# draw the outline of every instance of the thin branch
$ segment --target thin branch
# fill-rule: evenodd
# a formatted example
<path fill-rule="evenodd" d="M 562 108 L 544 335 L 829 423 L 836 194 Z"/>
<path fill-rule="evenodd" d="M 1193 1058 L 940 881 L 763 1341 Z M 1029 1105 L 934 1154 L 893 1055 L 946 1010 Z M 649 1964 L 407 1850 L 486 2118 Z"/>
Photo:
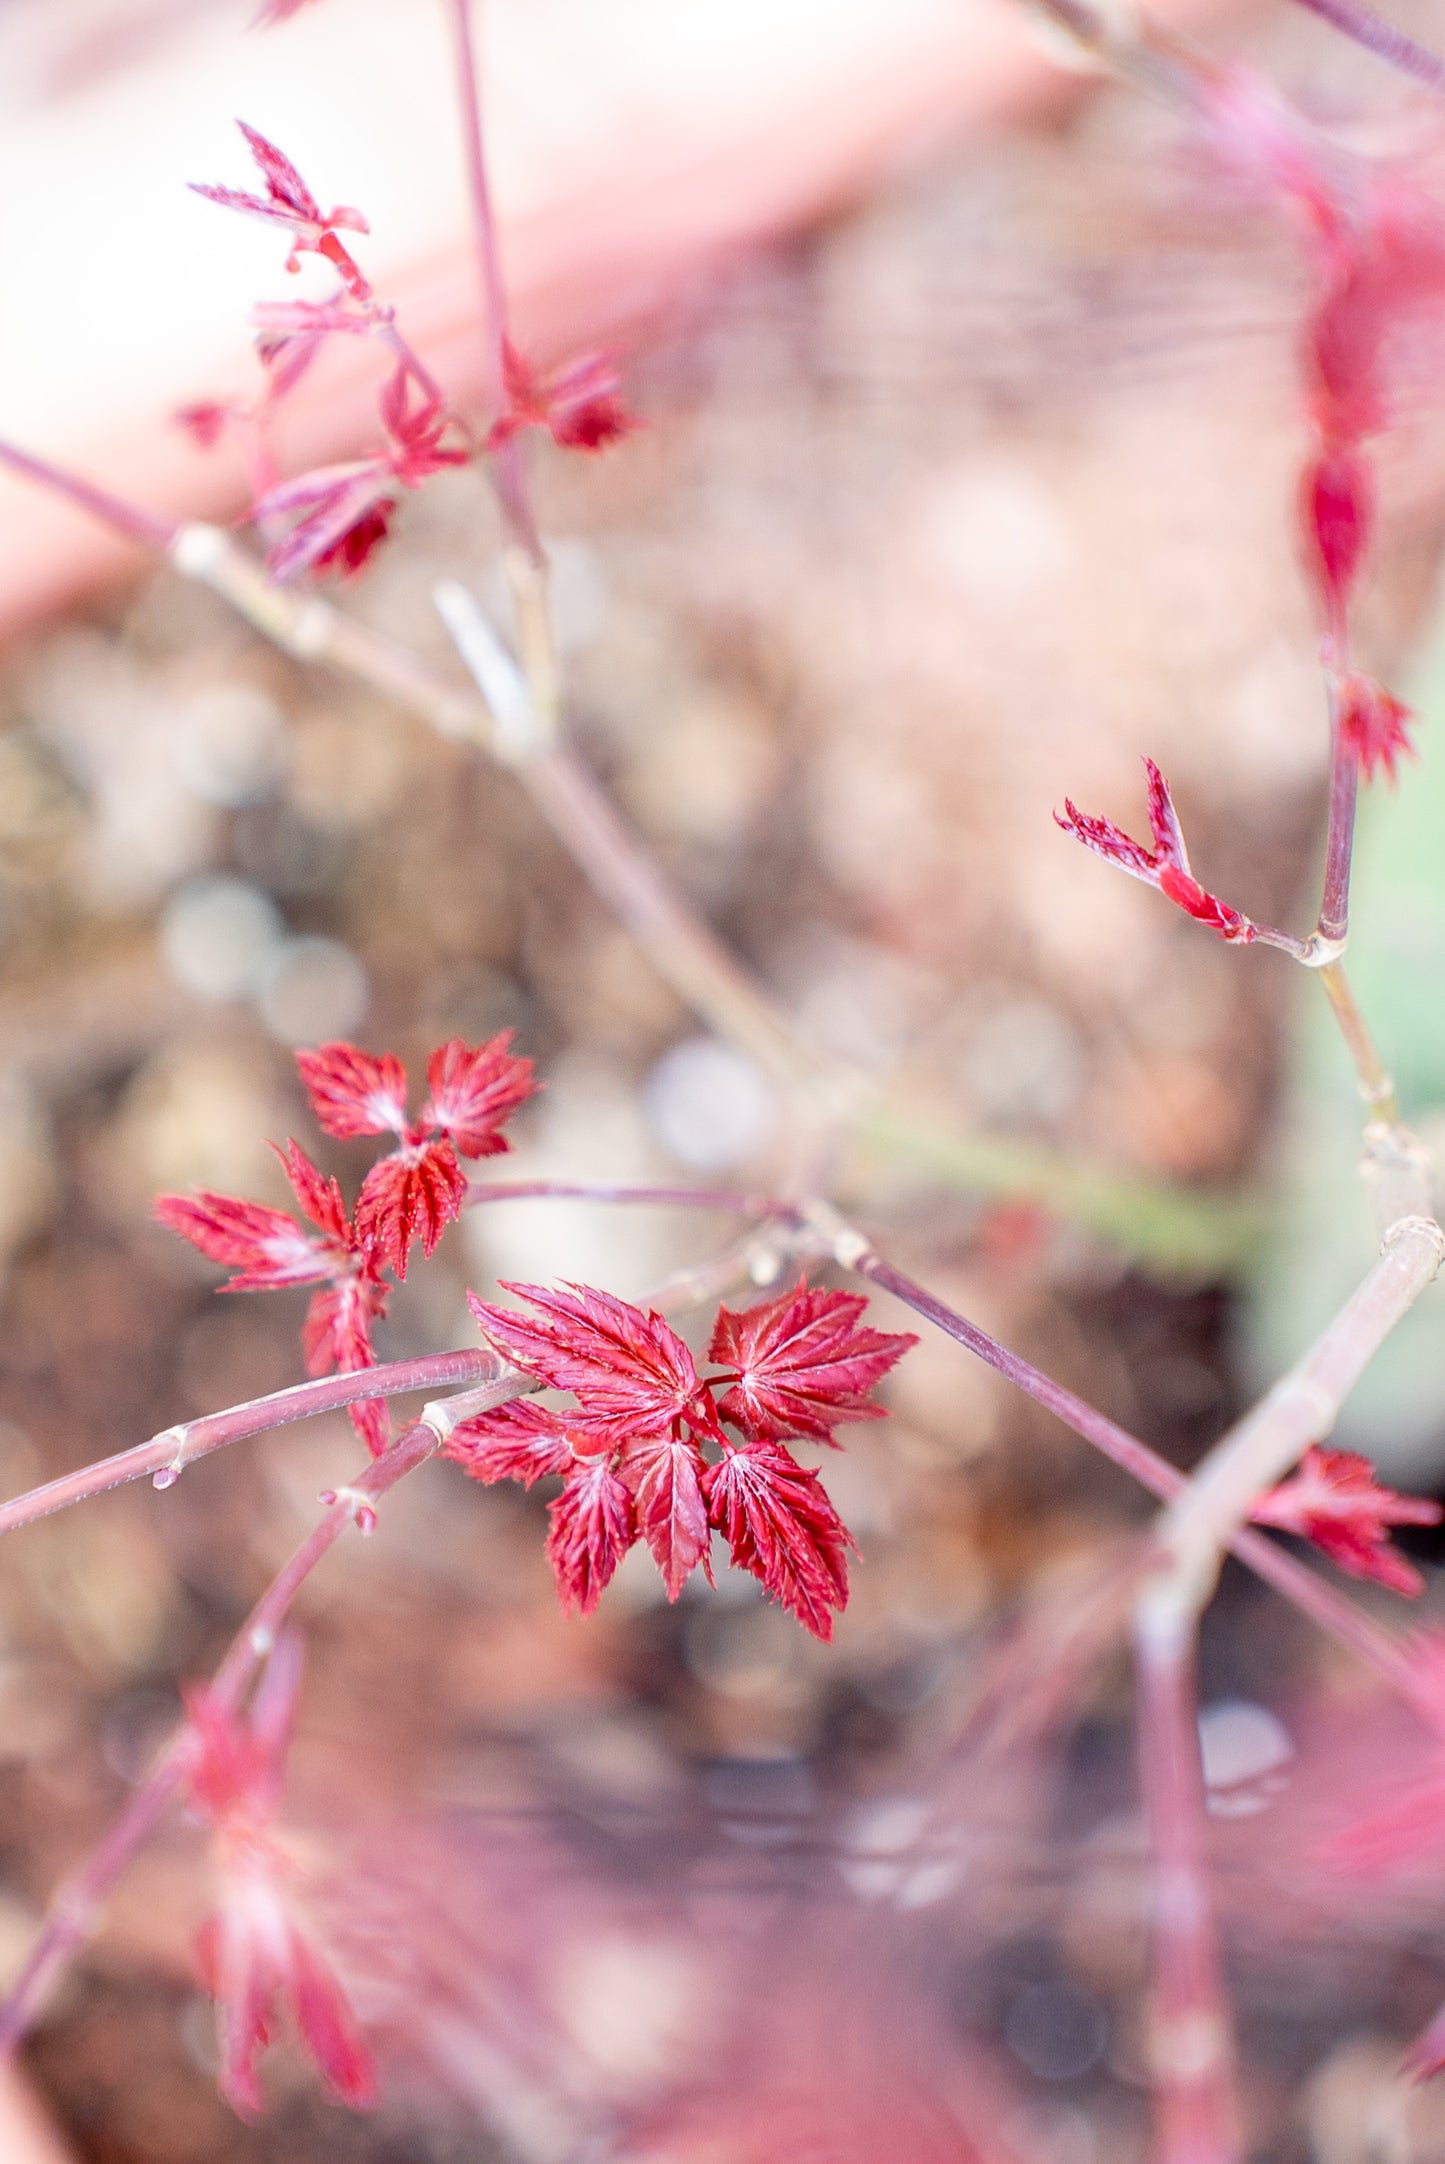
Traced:
<path fill-rule="evenodd" d="M 1235 2164 L 1240 2154 L 1233 2025 L 1221 1960 L 1208 1871 L 1206 1794 L 1200 1746 L 1193 1635 L 1156 1628 L 1149 1608 L 1141 1603 L 1134 1624 L 1140 1767 L 1150 1859 L 1149 1915 L 1152 1941 L 1149 2054 L 1152 2071 L 1158 2164 Z"/>
<path fill-rule="evenodd" d="M 482 1181 L 471 1182 L 465 1198 L 469 1207 L 492 1202 L 537 1199 L 579 1199 L 603 1205 L 658 1206 L 692 1208 L 761 1219 L 773 1217 L 797 1221 L 804 1215 L 804 1206 L 775 1197 L 743 1191 L 700 1187 L 558 1180 Z"/>
<path fill-rule="evenodd" d="M 1380 17 L 1358 0 L 1297 0 L 1299 4 L 1392 67 L 1438 92 L 1445 91 L 1445 60 L 1393 24 Z"/>
<path fill-rule="evenodd" d="M 1320 968 L 1317 973 L 1354 1064 L 1361 1095 L 1375 1119 L 1390 1127 L 1400 1126 L 1400 1116 L 1393 1079 L 1386 1068 L 1340 962 L 1334 961 Z"/>
<path fill-rule="evenodd" d="M 93 483 L 11 443 L 0 438 L 0 464 L 23 478 L 39 483 L 83 511 L 144 546 L 164 554 L 173 542 L 179 526 L 124 500 Z"/>
<path fill-rule="evenodd" d="M 1348 1391 L 1445 1260 L 1445 1234 L 1432 1218 L 1411 1216 L 1389 1228 L 1379 1260 L 1320 1337 L 1248 1415 L 1221 1440 L 1161 1513 L 1156 1551 L 1135 1605 L 1134 1632 L 1142 1762 L 1152 1877 L 1155 2108 L 1159 2164 L 1235 2164 L 1240 2155 L 1231 2020 L 1222 1975 L 1207 1860 L 1205 1791 L 1198 1733 L 1195 1668 L 1199 1619 L 1214 1589 L 1223 1555 L 1240 1534 L 1257 1499 L 1278 1481 L 1309 1447 L 1329 1434 Z"/>
<path fill-rule="evenodd" d="M 1387 1232 L 1379 1259 L 1324 1332 L 1249 1414 L 1222 1438 L 1164 1512 L 1159 1528 L 1160 1584 L 1168 1583 L 1180 1614 L 1198 1616 L 1211 1594 L 1222 1552 L 1246 1522 L 1254 1502 L 1284 1476 L 1309 1447 L 1330 1434 L 1345 1398 L 1387 1337 L 1435 1277 L 1445 1256 L 1445 1233 L 1431 1217 L 1403 1218 Z"/>
<path fill-rule="evenodd" d="M 448 0 L 456 53 L 456 64 L 475 258 L 482 308 L 483 410 L 492 420 L 500 416 L 506 404 L 507 307 L 498 233 L 487 166 L 476 46 L 469 0 Z M 492 477 L 512 543 L 537 578 L 545 579 L 545 555 L 538 535 L 521 432 L 513 432 L 494 449 L 491 459 Z M 524 651 L 535 643 L 525 573 L 509 567 Z M 551 639 L 547 640 L 547 659 L 551 659 Z"/>
<path fill-rule="evenodd" d="M 833 1231 L 831 1250 L 838 1264 L 885 1290 L 975 1354 L 1162 1500 L 1172 1500 L 1188 1489 L 1189 1479 L 1142 1442 L 1019 1356 L 886 1261 L 853 1228 L 839 1225 Z M 1261 1533 L 1241 1523 L 1227 1542 L 1230 1552 L 1310 1619 L 1374 1670 L 1391 1689 L 1410 1700 L 1413 1670 L 1398 1642 L 1332 1587 Z M 822 1228 L 827 1220 L 815 1210 L 813 1219 Z"/>
<path fill-rule="evenodd" d="M 469 0 L 449 0 L 461 107 L 463 141 L 473 228 L 474 253 L 482 310 L 483 349 L 486 365 L 483 387 L 484 410 L 495 416 L 504 402 L 504 356 L 507 333 L 507 319 L 504 282 L 482 130 L 480 88 Z"/>
<path fill-rule="evenodd" d="M 138 1479 L 149 1477 L 159 1486 L 169 1487 L 185 1467 L 230 1443 L 370 1398 L 387 1397 L 463 1383 L 477 1384 L 507 1379 L 512 1395 L 531 1385 L 531 1378 L 518 1376 L 485 1347 L 458 1350 L 331 1376 L 294 1386 L 172 1427 L 145 1442 L 28 1491 L 0 1506 L 0 1533 L 12 1531 L 74 1504 Z"/>

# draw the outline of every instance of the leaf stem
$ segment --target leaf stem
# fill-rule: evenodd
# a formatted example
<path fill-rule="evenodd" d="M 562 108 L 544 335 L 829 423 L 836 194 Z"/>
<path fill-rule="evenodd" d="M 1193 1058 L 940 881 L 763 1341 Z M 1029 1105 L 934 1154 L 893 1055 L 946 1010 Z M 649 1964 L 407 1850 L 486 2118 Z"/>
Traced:
<path fill-rule="evenodd" d="M 497 225 L 486 159 L 479 73 L 470 0 L 448 0 L 454 38 L 464 151 L 473 229 L 473 245 L 482 307 L 483 409 L 494 421 L 502 415 L 507 401 L 506 366 L 508 315 Z M 497 445 L 491 456 L 492 475 L 511 543 L 539 574 L 545 576 L 545 559 L 532 506 L 525 451 L 520 432 L 514 432 Z M 519 580 L 509 572 L 515 598 Z"/>

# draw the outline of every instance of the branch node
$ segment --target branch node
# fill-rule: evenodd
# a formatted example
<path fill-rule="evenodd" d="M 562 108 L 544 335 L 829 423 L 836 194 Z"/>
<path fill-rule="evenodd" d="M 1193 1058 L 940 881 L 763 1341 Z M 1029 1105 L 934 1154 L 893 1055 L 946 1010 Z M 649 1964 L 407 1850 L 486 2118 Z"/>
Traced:
<path fill-rule="evenodd" d="M 349 1508 L 358 1532 L 364 1537 L 369 1537 L 376 1529 L 378 1518 L 373 1500 L 360 1489 L 349 1485 L 321 1490 L 317 1500 L 329 1507 L 343 1505 Z"/>
<path fill-rule="evenodd" d="M 873 1255 L 872 1245 L 863 1235 L 845 1221 L 832 1205 L 819 1198 L 812 1198 L 800 1210 L 801 1223 L 818 1237 L 825 1250 L 840 1267 L 854 1270 Z"/>
<path fill-rule="evenodd" d="M 152 1476 L 152 1486 L 163 1492 L 175 1485 L 186 1463 L 186 1447 L 191 1433 L 190 1424 L 178 1424 L 159 1433 L 153 1440 L 156 1445 L 170 1443 L 173 1447 L 173 1454 L 169 1462 L 156 1469 Z"/>

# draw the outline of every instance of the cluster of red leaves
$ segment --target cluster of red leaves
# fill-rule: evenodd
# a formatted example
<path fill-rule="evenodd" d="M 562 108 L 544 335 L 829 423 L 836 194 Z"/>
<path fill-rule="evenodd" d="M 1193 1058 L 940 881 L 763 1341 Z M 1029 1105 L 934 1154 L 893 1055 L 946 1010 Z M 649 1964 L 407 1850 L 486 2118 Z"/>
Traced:
<path fill-rule="evenodd" d="M 291 521 L 283 537 L 269 548 L 266 560 L 273 577 L 284 582 L 302 574 L 338 570 L 346 577 L 360 570 L 386 535 L 397 504 L 397 485 L 415 489 L 438 470 L 467 463 L 469 450 L 444 441 L 450 422 L 434 397 L 412 403 L 410 371 L 399 365 L 382 389 L 379 412 L 387 435 L 384 444 L 357 460 L 312 469 L 268 491 L 253 506 L 252 517 L 256 522 Z"/>
<path fill-rule="evenodd" d="M 381 304 L 338 233 L 369 230 L 359 212 L 342 207 L 326 214 L 292 162 L 258 131 L 239 123 L 266 186 L 264 195 L 211 184 L 190 184 L 206 199 L 285 229 L 290 245 L 289 270 L 305 252 L 322 256 L 336 268 L 342 284 L 329 299 L 264 303 L 252 313 L 267 387 L 259 402 L 205 400 L 188 405 L 175 416 L 203 449 L 213 446 L 233 425 L 249 432 L 258 479 L 251 515 L 268 536 L 267 568 L 280 581 L 337 570 L 344 578 L 359 572 L 388 533 L 401 487 L 413 489 L 442 468 L 468 463 L 476 447 L 465 429 L 444 409 L 429 378 L 395 336 L 393 311 Z M 385 442 L 356 459 L 314 469 L 276 483 L 263 452 L 266 428 L 276 403 L 294 388 L 330 336 L 385 335 L 402 357 L 379 395 Z M 542 428 L 562 447 L 596 452 L 629 433 L 634 425 L 621 403 L 619 379 L 606 358 L 588 354 L 540 377 L 509 342 L 504 342 L 504 408 L 486 438 L 485 450 L 496 451 L 525 429 Z M 294 8 L 274 0 L 264 19 L 280 20 Z"/>
<path fill-rule="evenodd" d="M 507 1285 L 533 1312 L 471 1302 L 482 1331 L 506 1358 L 547 1387 L 572 1394 L 577 1403 L 558 1410 L 523 1398 L 458 1425 L 446 1448 L 472 1476 L 487 1483 L 561 1475 L 564 1485 L 551 1506 L 548 1551 L 565 1605 L 591 1612 L 626 1552 L 640 1539 L 651 1550 L 672 1600 L 697 1566 L 710 1577 L 710 1533 L 720 1531 L 736 1564 L 751 1573 L 816 1636 L 827 1641 L 848 1593 L 846 1555 L 853 1543 L 814 1472 L 800 1465 L 786 1445 L 800 1437 L 835 1447 L 838 1423 L 882 1416 L 868 1393 L 915 1339 L 860 1326 L 864 1298 L 800 1284 L 776 1299 L 739 1313 L 720 1308 L 708 1356 L 723 1372 L 700 1380 L 689 1349 L 662 1317 L 592 1288 Z"/>
<path fill-rule="evenodd" d="M 1425 1589 L 1423 1577 L 1391 1542 L 1390 1528 L 1402 1525 L 1435 1525 L 1442 1519 L 1442 1506 L 1433 1500 L 1405 1496 L 1377 1482 L 1370 1461 L 1356 1453 L 1311 1446 L 1293 1475 L 1254 1505 L 1253 1521 L 1287 1530 L 1313 1542 L 1344 1571 L 1355 1576 L 1372 1579 L 1408 1597 L 1418 1597 Z"/>
<path fill-rule="evenodd" d="M 1055 821 L 1092 851 L 1121 870 L 1156 888 L 1189 915 L 1213 929 L 1227 942 L 1246 945 L 1256 937 L 1256 928 L 1250 920 L 1203 888 L 1192 876 L 1181 827 L 1173 806 L 1170 788 L 1153 760 L 1144 759 L 1148 783 L 1148 811 L 1154 846 L 1150 851 L 1109 820 L 1082 813 L 1066 798 L 1064 814 L 1054 813 Z"/>
<path fill-rule="evenodd" d="M 212 1259 L 235 1272 L 226 1292 L 317 1284 L 302 1330 L 308 1373 L 357 1372 L 375 1363 L 371 1327 L 384 1315 L 391 1290 L 385 1272 L 404 1279 L 415 1240 L 429 1256 L 446 1225 L 461 1213 L 468 1184 L 459 1160 L 486 1158 L 509 1148 L 501 1128 L 533 1089 L 531 1061 L 510 1055 L 511 1032 L 504 1032 L 476 1047 L 454 1038 L 432 1053 L 427 1068 L 428 1096 L 416 1121 L 408 1119 L 406 1073 L 401 1061 L 336 1042 L 298 1055 L 299 1072 L 320 1127 L 336 1139 L 391 1134 L 396 1146 L 373 1166 L 362 1183 L 353 1218 L 348 1216 L 338 1181 L 324 1176 L 293 1140 L 279 1156 L 307 1225 L 281 1210 L 207 1190 L 158 1198 L 153 1214 Z M 375 1456 L 389 1436 L 385 1405 L 373 1399 L 351 1408 L 353 1421 Z"/>
<path fill-rule="evenodd" d="M 254 2118 L 264 2106 L 255 2062 L 276 2032 L 279 2012 L 288 2009 L 297 2034 L 339 2101 L 363 2109 L 375 2101 L 375 2072 L 343 1991 L 297 1906 L 297 1867 L 273 1838 L 300 1674 L 299 1640 L 279 1638 L 246 1716 L 231 1711 L 202 1689 L 187 1696 L 190 1749 L 187 1787 L 195 1813 L 213 1830 L 219 1902 L 202 1931 L 199 1951 L 202 1970 L 217 2011 L 221 2091 L 241 2117 Z"/>

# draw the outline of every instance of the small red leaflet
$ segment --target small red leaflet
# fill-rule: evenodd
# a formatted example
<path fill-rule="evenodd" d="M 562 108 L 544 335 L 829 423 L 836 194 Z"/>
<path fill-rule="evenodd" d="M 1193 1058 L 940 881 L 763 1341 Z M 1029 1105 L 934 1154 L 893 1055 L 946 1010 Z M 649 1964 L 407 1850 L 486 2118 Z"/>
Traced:
<path fill-rule="evenodd" d="M 1412 1598 L 1424 1592 L 1424 1578 L 1390 1541 L 1390 1527 L 1401 1525 L 1433 1525 L 1440 1522 L 1443 1508 L 1432 1500 L 1405 1496 L 1377 1482 L 1370 1462 L 1356 1452 L 1310 1447 L 1293 1476 L 1257 1502 L 1251 1514 L 1254 1522 L 1275 1526 L 1309 1539 L 1349 1575 L 1372 1579 Z"/>
<path fill-rule="evenodd" d="M 911 1334 L 890 1334 L 857 1326 L 867 1304 L 865 1296 L 807 1286 L 805 1281 L 777 1299 L 738 1313 L 721 1307 L 709 1350 L 709 1358 L 736 1378 L 719 1402 L 719 1411 L 755 1439 L 778 1440 L 788 1436 L 808 1436 L 836 1447 L 833 1429 L 844 1421 L 883 1418 L 885 1410 L 869 1401 L 868 1393 L 917 1338 Z"/>
<path fill-rule="evenodd" d="M 590 1614 L 636 1536 L 634 1504 L 629 1488 L 604 1457 L 577 1462 L 566 1476 L 561 1494 L 548 1506 L 551 1525 L 547 1546 L 564 1606 L 584 1616 Z"/>
<path fill-rule="evenodd" d="M 666 1435 L 681 1417 L 707 1427 L 710 1408 L 702 1396 L 690 1351 L 660 1315 L 643 1311 L 612 1295 L 585 1287 L 546 1288 L 505 1282 L 503 1289 L 518 1295 L 537 1311 L 538 1320 L 512 1309 L 489 1306 L 468 1295 L 472 1311 L 483 1332 L 503 1355 L 553 1388 L 575 1392 L 580 1404 L 568 1417 L 573 1432 L 597 1451 L 617 1449 L 630 1439 Z"/>
<path fill-rule="evenodd" d="M 780 1443 L 757 1440 L 729 1450 L 705 1477 L 711 1517 L 728 1541 L 734 1563 L 756 1575 L 772 1595 L 822 1641 L 832 1639 L 833 1610 L 842 1610 L 848 1599 L 846 1552 L 855 1545 L 824 1491 L 817 1473 L 803 1469 Z"/>
<path fill-rule="evenodd" d="M 276 486 L 254 503 L 250 516 L 256 522 L 291 520 L 288 530 L 268 551 L 267 567 L 280 582 L 334 568 L 348 575 L 360 568 L 385 535 L 396 507 L 398 486 L 414 489 L 438 470 L 466 463 L 470 452 L 443 440 L 450 422 L 434 398 L 413 404 L 409 396 L 410 374 L 399 366 L 388 380 L 381 397 L 381 414 L 387 433 L 387 444 L 360 459 L 312 469 Z"/>
<path fill-rule="evenodd" d="M 597 452 L 633 432 L 637 425 L 625 409 L 620 396 L 620 377 L 603 355 L 588 354 L 541 378 L 508 340 L 503 345 L 505 408 L 489 432 L 488 449 L 498 449 L 520 431 L 535 427 L 547 430 L 560 447 Z"/>
<path fill-rule="evenodd" d="M 340 244 L 326 245 L 339 229 L 366 235 L 370 228 L 360 212 L 342 205 L 325 214 L 292 162 L 274 144 L 242 120 L 237 122 L 263 178 L 266 191 L 264 197 L 216 184 L 190 183 L 192 190 L 211 201 L 286 228 L 293 248 L 288 267 L 295 268 L 299 252 L 322 253 L 335 260 Z"/>
<path fill-rule="evenodd" d="M 1215 930 L 1227 942 L 1245 944 L 1256 939 L 1256 927 L 1246 917 L 1205 890 L 1192 876 L 1183 837 L 1168 785 L 1155 763 L 1146 757 L 1149 815 L 1155 849 L 1148 850 L 1108 820 L 1082 813 L 1066 798 L 1064 814 L 1053 814 L 1058 825 L 1075 836 L 1085 847 L 1131 876 L 1157 888 L 1186 913 Z"/>
<path fill-rule="evenodd" d="M 1372 678 L 1355 671 L 1344 678 L 1339 685 L 1339 727 L 1343 738 L 1355 756 L 1362 778 L 1368 781 L 1381 769 L 1393 784 L 1398 756 L 1416 756 L 1406 725 L 1415 718 L 1411 710 Z"/>

